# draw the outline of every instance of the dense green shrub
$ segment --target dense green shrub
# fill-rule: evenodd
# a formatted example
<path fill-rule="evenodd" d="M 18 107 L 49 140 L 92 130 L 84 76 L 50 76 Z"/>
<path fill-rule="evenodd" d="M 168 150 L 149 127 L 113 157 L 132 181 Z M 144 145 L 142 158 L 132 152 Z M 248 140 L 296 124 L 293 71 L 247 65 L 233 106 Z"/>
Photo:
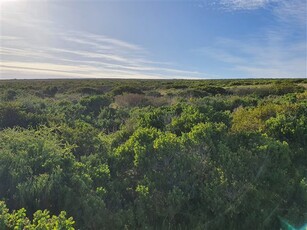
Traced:
<path fill-rule="evenodd" d="M 219 95 L 217 94 L 224 95 L 231 93 L 229 92 L 225 89 L 221 87 L 207 86 L 205 87 L 199 87 L 182 91 L 180 94 L 182 96 L 189 97 L 193 97 L 200 98 L 205 97 L 211 95 Z"/>
<path fill-rule="evenodd" d="M 76 88 L 76 92 L 83 94 L 93 95 L 99 93 L 99 92 L 96 88 L 86 87 L 82 87 L 77 89 Z"/>
<path fill-rule="evenodd" d="M 129 114 L 127 111 L 118 109 L 110 108 L 107 107 L 102 109 L 97 117 L 97 119 L 95 122 L 95 126 L 107 133 L 110 133 L 118 131 L 120 129 L 121 125 L 123 125 Z"/>
<path fill-rule="evenodd" d="M 307 157 L 307 116 L 306 91 L 302 88 L 306 82 L 297 79 L 277 80 L 246 79 L 238 80 L 173 80 L 146 81 L 142 80 L 84 80 L 28 81 L 0 81 L 1 96 L 0 109 L 0 197 L 6 204 L 0 201 L 0 229 L 94 229 L 270 229 L 281 229 L 280 220 L 300 227 L 306 222 L 307 198 Z M 10 90 L 19 94 L 7 97 Z M 75 219 L 66 218 L 62 210 Z"/>
<path fill-rule="evenodd" d="M 12 101 L 16 98 L 17 94 L 18 93 L 14 90 L 11 89 L 7 90 L 6 90 L 3 96 L 3 99 L 6 101 Z"/>
<path fill-rule="evenodd" d="M 130 86 L 126 85 L 128 86 L 119 86 L 113 89 L 112 91 L 115 96 L 117 95 L 121 95 L 125 93 L 138 94 L 144 94 L 142 90 L 142 89 L 136 87 Z"/>
<path fill-rule="evenodd" d="M 304 88 L 295 84 L 291 84 L 280 82 L 282 83 L 276 83 L 276 84 L 272 86 L 270 93 L 273 94 L 278 95 L 282 95 L 290 93 L 304 92 Z"/>
<path fill-rule="evenodd" d="M 41 124 L 47 123 L 46 122 L 46 117 L 45 117 L 41 114 L 39 114 L 39 112 L 36 108 L 26 107 L 21 104 L 13 103 L 2 103 L 4 104 L 0 104 L 0 131 L 1 129 L 10 128 L 17 127 L 17 126 L 26 128 L 27 127 L 35 127 Z"/>
<path fill-rule="evenodd" d="M 0 229 L 25 229 L 32 230 L 39 229 L 70 230 L 74 230 L 74 222 L 72 217 L 68 218 L 66 216 L 66 212 L 62 211 L 58 216 L 50 216 L 49 211 L 45 210 L 43 211 L 39 210 L 34 213 L 32 222 L 26 215 L 26 209 L 23 208 L 15 211 L 15 209 L 11 214 L 3 201 L 0 201 Z"/>
<path fill-rule="evenodd" d="M 43 95 L 49 97 L 54 97 L 58 91 L 58 87 L 54 86 L 47 86 L 43 91 Z"/>
<path fill-rule="evenodd" d="M 58 186 L 63 183 L 64 176 L 73 160 L 72 156 L 69 152 L 69 148 L 65 148 L 48 129 L 43 129 L 39 131 L 31 130 L 24 130 L 8 129 L 0 133 L 0 137 L 1 141 L 0 146 L 1 151 L 0 160 L 0 197 L 4 197 L 8 200 L 7 204 L 12 208 L 27 207 L 28 212 L 32 213 L 37 209 L 49 209 L 53 211 L 59 211 L 58 203 L 59 199 Z"/>
<path fill-rule="evenodd" d="M 93 113 L 96 115 L 98 114 L 101 108 L 106 107 L 110 105 L 112 101 L 110 97 L 106 96 L 88 96 L 90 97 L 85 97 L 80 100 L 80 104 L 86 108 L 85 111 L 85 113 Z"/>

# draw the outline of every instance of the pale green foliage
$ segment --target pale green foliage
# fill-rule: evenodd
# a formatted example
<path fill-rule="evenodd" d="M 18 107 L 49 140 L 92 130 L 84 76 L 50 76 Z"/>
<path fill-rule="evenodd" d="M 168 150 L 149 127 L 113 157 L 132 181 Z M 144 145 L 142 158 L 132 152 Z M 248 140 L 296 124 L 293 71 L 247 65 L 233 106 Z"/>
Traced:
<path fill-rule="evenodd" d="M 50 215 L 49 211 L 45 210 L 44 211 L 40 210 L 36 211 L 33 215 L 33 219 L 32 221 L 27 217 L 26 212 L 24 208 L 18 210 L 11 213 L 9 211 L 6 207 L 5 203 L 2 201 L 0 201 L 0 229 L 25 230 L 71 230 L 75 229 L 74 226 L 74 222 L 72 217 L 68 218 L 66 216 L 66 212 L 62 211 L 58 216 L 54 215 Z"/>
<path fill-rule="evenodd" d="M 273 104 L 265 104 L 267 105 L 262 105 L 258 107 L 252 108 L 247 108 L 239 107 L 233 114 L 233 119 L 232 128 L 231 128 L 233 132 L 251 132 L 264 131 L 265 127 L 265 121 L 271 118 L 275 117 L 279 114 L 281 114 L 287 111 L 295 109 L 295 106 L 293 106 L 285 104 L 281 105 Z"/>

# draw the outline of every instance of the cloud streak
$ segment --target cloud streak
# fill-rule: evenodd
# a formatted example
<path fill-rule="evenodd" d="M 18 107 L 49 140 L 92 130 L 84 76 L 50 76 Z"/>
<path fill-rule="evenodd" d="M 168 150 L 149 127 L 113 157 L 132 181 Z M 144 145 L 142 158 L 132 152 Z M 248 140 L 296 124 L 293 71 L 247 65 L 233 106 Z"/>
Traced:
<path fill-rule="evenodd" d="M 253 10 L 266 7 L 267 6 L 270 4 L 282 1 L 280 0 L 220 0 L 219 3 L 224 9 L 231 10 Z"/>
<path fill-rule="evenodd" d="M 283 0 L 285 1 L 281 1 L 279 5 L 273 9 L 273 11 L 276 17 L 283 23 L 292 24 L 290 25 L 297 24 L 295 25 L 302 27 L 306 32 L 307 12 L 307 4 L 306 0 Z"/>
<path fill-rule="evenodd" d="M 263 78 L 267 77 L 282 78 L 288 78 L 307 77 L 306 55 L 307 51 L 306 36 L 306 0 L 222 0 L 218 2 L 229 10 L 253 10 L 261 8 L 267 8 L 271 13 L 276 22 L 274 25 L 266 27 L 262 30 L 257 32 L 252 32 L 247 36 L 239 38 L 231 38 L 221 37 L 209 46 L 202 47 L 196 50 L 202 57 L 211 58 L 220 62 L 222 67 L 226 65 L 226 71 L 233 73 L 237 76 L 246 77 Z"/>
<path fill-rule="evenodd" d="M 268 40 L 264 42 L 260 42 L 256 40 L 242 41 L 231 39 L 221 39 L 215 43 L 212 47 L 203 47 L 198 51 L 201 55 L 205 55 L 215 59 L 222 63 L 226 63 L 229 64 L 229 71 L 238 73 L 237 76 L 245 77 L 262 78 L 270 77 L 275 78 L 293 78 L 306 77 L 306 51 L 307 53 L 306 43 L 300 42 L 290 45 L 285 46 L 281 41 L 280 43 L 272 42 L 268 37 Z"/>
<path fill-rule="evenodd" d="M 1 20 L 0 43 L 0 79 L 9 78 L 33 78 L 46 77 L 51 78 L 55 77 L 76 78 L 156 78 L 221 78 L 221 76 L 212 75 L 179 66 L 173 63 L 154 60 L 151 53 L 144 46 L 102 34 L 97 34 L 84 31 L 70 30 L 52 22 L 48 17 L 34 16 L 25 12 L 3 11 Z M 196 57 L 205 58 L 210 61 L 216 59 L 214 72 L 218 72 L 220 68 L 224 69 L 222 77 L 234 76 L 251 77 L 306 77 L 306 35 L 302 36 L 306 31 L 306 0 L 216 0 L 217 5 L 223 9 L 222 13 L 234 13 L 226 11 L 234 11 L 264 9 L 273 15 L 274 22 L 261 30 L 255 30 L 251 29 L 249 35 L 222 37 L 200 47 L 196 47 L 197 53 Z M 208 64 L 204 62 L 200 68 Z M 305 40 L 301 39 L 305 36 Z"/>
<path fill-rule="evenodd" d="M 4 29 L 0 33 L 0 56 L 1 60 L 0 65 L 0 79 L 13 78 L 39 78 L 40 75 L 50 78 L 58 77 L 73 78 L 200 78 L 209 76 L 203 73 L 176 68 L 171 63 L 161 62 L 157 62 L 147 57 L 150 55 L 146 49 L 136 44 L 99 34 L 90 33 L 85 31 L 67 30 L 58 26 L 53 24 L 51 20 L 40 20 L 23 15 L 17 12 L 10 14 L 6 13 L 1 20 Z M 18 18 L 24 16 L 22 23 Z"/>
<path fill-rule="evenodd" d="M 295 20 L 296 22 L 299 21 L 300 23 L 305 22 L 306 24 L 306 0 L 217 0 L 214 4 L 220 5 L 224 9 L 228 11 L 252 10 L 262 9 L 266 8 L 267 9 L 273 9 L 273 13 L 283 21 L 291 21 Z"/>
<path fill-rule="evenodd" d="M 222 3 L 225 7 L 237 10 L 244 9 L 254 9 L 258 8 L 263 7 L 267 4 L 267 1 L 262 0 L 258 1 L 252 1 L 228 0 L 223 0 L 225 1 L 221 1 L 221 5 Z"/>

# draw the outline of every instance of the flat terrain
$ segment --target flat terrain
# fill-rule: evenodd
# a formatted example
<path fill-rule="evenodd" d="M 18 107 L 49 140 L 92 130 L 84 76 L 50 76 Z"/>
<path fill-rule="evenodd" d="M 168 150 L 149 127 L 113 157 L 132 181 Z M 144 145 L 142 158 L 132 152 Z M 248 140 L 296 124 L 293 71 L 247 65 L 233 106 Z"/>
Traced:
<path fill-rule="evenodd" d="M 73 228 L 80 229 L 280 229 L 284 220 L 294 226 L 302 226 L 307 219 L 307 96 L 307 79 L 193 80 L 120 80 L 104 79 L 68 80 L 0 80 L 0 229 L 11 228 L 18 225 L 22 228 L 39 223 L 51 226 L 61 226 L 63 230 Z M 46 210 L 44 215 L 39 210 Z M 49 214 L 56 215 L 52 219 Z"/>

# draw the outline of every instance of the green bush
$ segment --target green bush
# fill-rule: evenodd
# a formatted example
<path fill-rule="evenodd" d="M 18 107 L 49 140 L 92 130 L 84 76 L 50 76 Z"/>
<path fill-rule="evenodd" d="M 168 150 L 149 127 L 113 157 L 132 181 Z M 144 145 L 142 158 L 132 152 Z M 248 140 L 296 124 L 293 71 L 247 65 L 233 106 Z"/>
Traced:
<path fill-rule="evenodd" d="M 121 95 L 125 93 L 136 94 L 144 94 L 144 91 L 143 93 L 142 89 L 130 86 L 121 86 L 114 88 L 112 91 L 112 92 L 114 96 L 119 95 Z"/>
<path fill-rule="evenodd" d="M 55 86 L 47 86 L 43 91 L 43 95 L 49 97 L 54 97 L 58 91 L 58 88 Z"/>
<path fill-rule="evenodd" d="M 307 115 L 306 90 L 295 84 L 304 85 L 305 81 L 295 79 L 279 80 L 246 79 L 240 80 L 132 80 L 84 79 L 74 80 L 0 81 L 1 96 L 0 111 L 0 197 L 6 203 L 0 202 L 0 229 L 72 229 L 74 225 L 78 229 L 236 229 L 281 229 L 280 220 L 285 220 L 295 226 L 302 226 L 306 221 L 307 199 L 306 167 L 307 137 Z M 17 92 L 19 96 L 4 99 L 10 90 Z M 75 219 L 66 218 L 62 210 Z M 51 93 L 55 86 L 58 90 L 56 94 Z M 39 93 L 40 98 L 35 97 L 35 91 Z"/>
<path fill-rule="evenodd" d="M 46 122 L 47 119 L 41 114 L 39 114 L 39 111 L 35 109 L 31 111 L 30 109 L 22 106 L 24 105 L 13 103 L 4 103 L 0 105 L 0 130 L 5 128 L 22 127 L 26 128 L 27 127 L 35 127 Z"/>
<path fill-rule="evenodd" d="M 97 116 L 101 108 L 106 107 L 110 105 L 112 101 L 110 97 L 106 96 L 88 96 L 90 97 L 85 97 L 80 100 L 80 104 L 86 108 L 85 111 L 86 114 L 91 113 L 93 113 Z"/>
<path fill-rule="evenodd" d="M 62 211 L 58 216 L 51 216 L 48 210 L 41 211 L 41 210 L 36 211 L 33 215 L 33 220 L 30 220 L 26 215 L 26 209 L 23 208 L 18 210 L 14 210 L 11 214 L 3 201 L 0 201 L 0 229 L 24 229 L 33 230 L 37 229 L 56 230 L 71 230 L 75 229 L 74 226 L 74 222 L 72 217 L 68 218 L 66 216 L 66 212 Z"/>
<path fill-rule="evenodd" d="M 17 92 L 14 90 L 10 89 L 6 91 L 5 92 L 3 96 L 3 99 L 6 101 L 11 101 L 15 100 L 16 96 L 17 96 Z"/>

